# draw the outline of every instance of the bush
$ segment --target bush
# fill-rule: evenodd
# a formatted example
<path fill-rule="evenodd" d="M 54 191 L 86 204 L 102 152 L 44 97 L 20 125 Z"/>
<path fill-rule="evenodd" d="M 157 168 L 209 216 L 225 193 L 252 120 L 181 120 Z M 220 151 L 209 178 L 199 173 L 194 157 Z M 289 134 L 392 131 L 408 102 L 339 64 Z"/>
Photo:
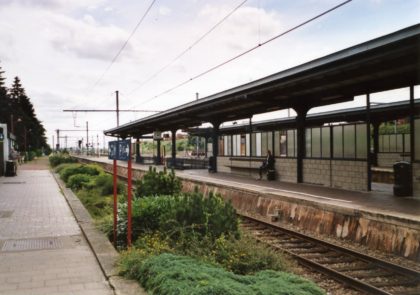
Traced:
<path fill-rule="evenodd" d="M 68 163 L 77 163 L 77 160 L 73 158 L 72 158 L 67 154 L 56 154 L 58 153 L 49 156 L 49 160 L 50 166 L 54 168 L 55 167 L 61 164 Z"/>
<path fill-rule="evenodd" d="M 147 197 L 133 200 L 132 207 L 132 239 L 135 241 L 142 233 L 159 231 L 165 234 L 173 241 L 181 240 L 188 244 L 189 235 L 207 236 L 212 239 L 216 239 L 222 235 L 229 236 L 239 237 L 238 222 L 236 212 L 230 203 L 225 203 L 221 197 L 211 194 L 206 199 L 201 193 L 195 193 L 178 196 L 165 196 Z M 120 204 L 118 215 L 118 226 L 120 242 L 124 243 L 127 230 L 127 209 L 126 204 Z"/>
<path fill-rule="evenodd" d="M 224 202 L 220 195 L 215 195 L 211 192 L 206 199 L 201 193 L 196 192 L 184 195 L 178 198 L 174 198 L 175 202 L 161 217 L 160 228 L 163 232 L 168 232 L 175 239 L 181 239 L 188 233 L 193 233 L 202 236 L 207 236 L 213 239 L 220 237 L 221 235 L 239 237 L 238 222 L 236 211 L 233 207 L 230 202 Z"/>
<path fill-rule="evenodd" d="M 294 275 L 282 272 L 277 272 L 268 270 L 259 272 L 254 275 L 238 275 L 214 266 L 189 257 L 175 255 L 167 253 L 151 257 L 143 260 L 134 252 L 125 255 L 122 261 L 128 271 L 124 272 L 126 276 L 138 280 L 146 289 L 151 294 L 167 295 L 172 294 L 187 295 L 233 295 L 246 294 L 271 295 L 275 294 L 282 295 L 318 295 L 325 294 L 321 289 L 311 282 Z"/>
<path fill-rule="evenodd" d="M 78 190 L 91 181 L 92 177 L 90 175 L 84 174 L 74 174 L 69 177 L 67 183 L 67 187 L 69 187 L 73 190 Z"/>
<path fill-rule="evenodd" d="M 71 175 L 80 174 L 84 174 L 93 176 L 98 175 L 104 170 L 98 166 L 94 165 L 74 164 L 75 165 L 70 165 L 64 168 L 60 171 L 60 176 L 62 180 L 66 183 L 67 183 L 69 178 Z"/>
<path fill-rule="evenodd" d="M 165 195 L 175 195 L 180 193 L 182 188 L 182 184 L 178 177 L 176 177 L 174 171 L 172 170 L 168 173 L 165 167 L 164 171 L 156 172 L 156 167 L 149 167 L 149 171 L 145 173 L 144 177 L 136 183 L 135 194 L 137 198 L 148 196 Z"/>
<path fill-rule="evenodd" d="M 109 174 L 103 173 L 102 173 L 95 177 L 94 182 L 94 186 L 98 188 L 100 190 L 100 194 L 104 196 L 113 194 L 113 176 Z M 119 181 L 117 181 L 117 192 L 118 194 L 122 194 L 125 190 L 124 185 Z"/>
<path fill-rule="evenodd" d="M 96 190 L 88 190 L 85 189 L 77 191 L 77 195 L 83 204 L 85 208 L 89 211 L 90 215 L 95 219 L 100 219 L 112 214 L 113 208 L 113 200 L 112 196 L 103 196 Z M 112 218 L 111 220 L 111 226 L 112 224 Z M 111 231 L 112 233 L 112 226 Z"/>

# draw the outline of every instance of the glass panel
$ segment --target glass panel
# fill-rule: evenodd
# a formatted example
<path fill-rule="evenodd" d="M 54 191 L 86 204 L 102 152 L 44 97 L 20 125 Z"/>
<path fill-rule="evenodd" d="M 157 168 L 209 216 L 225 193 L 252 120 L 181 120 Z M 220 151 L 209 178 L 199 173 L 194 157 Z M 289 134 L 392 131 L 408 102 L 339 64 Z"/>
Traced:
<path fill-rule="evenodd" d="M 261 133 L 256 133 L 256 156 L 261 156 Z"/>
<path fill-rule="evenodd" d="M 312 157 L 316 158 L 320 158 L 321 156 L 321 128 L 313 128 L 312 131 Z"/>
<path fill-rule="evenodd" d="M 420 160 L 420 119 L 416 119 L 414 123 L 414 135 L 415 155 L 415 160 Z"/>
<path fill-rule="evenodd" d="M 390 152 L 390 135 L 384 135 L 384 152 Z"/>
<path fill-rule="evenodd" d="M 390 152 L 395 152 L 397 151 L 396 142 L 396 134 L 392 134 L 391 136 L 390 134 Z"/>
<path fill-rule="evenodd" d="M 353 125 L 345 125 L 344 128 L 344 158 L 355 158 L 355 126 Z"/>
<path fill-rule="evenodd" d="M 310 128 L 306 128 L 305 133 L 305 143 L 306 153 L 306 157 L 310 158 L 312 156 L 311 151 L 311 133 L 312 129 Z"/>
<path fill-rule="evenodd" d="M 383 152 L 383 135 L 379 135 L 379 140 L 378 138 L 379 146 L 379 152 Z"/>
<path fill-rule="evenodd" d="M 293 130 L 294 138 L 293 145 L 294 157 L 297 157 L 297 130 L 295 129 Z"/>
<path fill-rule="evenodd" d="M 224 148 L 224 155 L 227 156 L 228 154 L 228 136 L 223 136 Z"/>
<path fill-rule="evenodd" d="M 267 135 L 267 149 L 269 149 L 272 153 L 273 151 L 273 132 L 268 132 Z"/>
<path fill-rule="evenodd" d="M 401 152 L 399 153 L 403 152 L 403 134 L 396 134 L 396 152 Z"/>
<path fill-rule="evenodd" d="M 237 149 L 237 156 L 240 156 L 241 154 L 241 135 L 236 135 Z"/>
<path fill-rule="evenodd" d="M 252 133 L 251 136 L 252 152 L 252 156 L 256 156 L 256 133 Z"/>
<path fill-rule="evenodd" d="M 288 130 L 287 133 L 287 156 L 290 157 L 295 157 L 295 143 L 294 145 L 295 139 L 295 134 L 294 130 Z"/>
<path fill-rule="evenodd" d="M 232 135 L 232 156 L 236 156 L 237 155 L 236 150 L 237 152 L 236 145 L 237 147 L 236 140 L 236 135 Z"/>
<path fill-rule="evenodd" d="M 322 148 L 322 157 L 325 158 L 330 158 L 330 127 L 323 127 L 322 130 L 322 142 L 321 140 Z"/>
<path fill-rule="evenodd" d="M 287 139 L 286 141 L 287 137 L 286 134 L 282 134 L 280 137 L 280 156 L 282 157 L 286 157 L 287 155 Z"/>
<path fill-rule="evenodd" d="M 224 136 L 219 136 L 219 141 L 218 139 L 219 147 L 219 156 L 224 156 Z"/>
<path fill-rule="evenodd" d="M 267 144 L 268 134 L 267 132 L 263 132 L 261 135 L 261 151 L 262 155 L 265 155 L 267 151 L 268 147 Z"/>
<path fill-rule="evenodd" d="M 404 152 L 406 153 L 410 153 L 411 148 L 410 141 L 411 135 L 409 134 L 404 134 Z"/>
<path fill-rule="evenodd" d="M 248 134 L 250 133 L 246 134 L 246 156 L 250 156 L 250 134 Z"/>
<path fill-rule="evenodd" d="M 280 131 L 275 131 L 274 136 L 274 155 L 277 157 L 281 156 L 280 147 Z"/>
<path fill-rule="evenodd" d="M 240 135 L 240 154 L 241 156 L 245 156 L 246 154 L 246 138 L 245 134 L 241 134 L 243 135 Z"/>
<path fill-rule="evenodd" d="M 343 156 L 343 143 L 342 130 L 342 126 L 334 126 L 333 129 L 333 154 L 334 158 L 342 158 Z"/>
<path fill-rule="evenodd" d="M 358 159 L 367 159 L 367 129 L 366 124 L 357 124 L 356 127 L 356 137 L 357 135 L 356 142 L 356 155 Z"/>

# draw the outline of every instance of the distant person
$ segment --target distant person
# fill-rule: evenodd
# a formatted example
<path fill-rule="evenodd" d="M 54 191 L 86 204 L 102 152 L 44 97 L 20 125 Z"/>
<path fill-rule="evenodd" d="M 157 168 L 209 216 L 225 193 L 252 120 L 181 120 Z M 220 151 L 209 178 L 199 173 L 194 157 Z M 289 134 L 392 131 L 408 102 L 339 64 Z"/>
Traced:
<path fill-rule="evenodd" d="M 267 156 L 265 160 L 263 162 L 259 169 L 259 180 L 263 179 L 262 178 L 262 173 L 268 170 L 273 170 L 274 168 L 274 163 L 275 161 L 273 156 L 270 150 L 267 150 Z"/>

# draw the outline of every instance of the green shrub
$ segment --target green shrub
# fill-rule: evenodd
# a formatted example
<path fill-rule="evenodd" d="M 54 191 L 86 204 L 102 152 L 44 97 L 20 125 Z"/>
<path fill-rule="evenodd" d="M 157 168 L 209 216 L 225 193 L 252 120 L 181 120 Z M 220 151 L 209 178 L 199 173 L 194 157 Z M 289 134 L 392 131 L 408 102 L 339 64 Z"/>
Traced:
<path fill-rule="evenodd" d="M 109 195 L 110 196 L 102 196 L 98 190 L 89 190 L 83 189 L 76 192 L 78 197 L 94 219 L 98 219 L 103 218 L 112 214 L 113 208 L 113 197 Z"/>
<path fill-rule="evenodd" d="M 238 220 L 236 212 L 230 202 L 224 202 L 220 195 L 209 194 L 207 198 L 201 193 L 195 192 L 196 193 L 186 194 L 175 199 L 175 204 L 168 209 L 161 217 L 160 230 L 164 232 L 168 232 L 175 239 L 179 239 L 184 237 L 186 233 L 193 233 L 202 236 L 208 236 L 215 239 L 222 235 L 229 236 L 233 236 L 239 239 Z"/>
<path fill-rule="evenodd" d="M 278 271 L 285 270 L 288 266 L 286 261 L 282 254 L 276 252 L 270 247 L 255 240 L 255 238 L 244 235 L 240 240 L 229 238 L 222 236 L 215 241 L 209 248 L 209 252 L 205 257 L 209 257 L 209 261 L 214 262 L 224 267 L 224 268 L 237 274 L 251 274 L 263 270 L 274 270 Z M 195 249 L 193 246 L 191 249 Z"/>
<path fill-rule="evenodd" d="M 61 171 L 62 170 L 70 165 L 73 165 L 71 164 L 63 163 L 61 164 L 60 164 L 54 168 L 54 172 L 56 173 L 60 173 Z"/>
<path fill-rule="evenodd" d="M 282 272 L 277 272 L 268 270 L 259 272 L 254 275 L 237 275 L 215 266 L 197 260 L 189 257 L 175 255 L 167 253 L 156 256 L 152 256 L 143 261 L 142 256 L 133 254 L 126 254 L 122 261 L 122 263 L 128 271 L 122 272 L 127 276 L 140 282 L 150 294 L 169 295 L 175 294 L 182 295 L 237 295 L 241 294 L 254 295 L 271 295 L 275 294 L 282 295 L 318 295 L 325 294 L 321 289 L 311 282 L 295 275 Z"/>
<path fill-rule="evenodd" d="M 225 203 L 221 197 L 211 194 L 206 198 L 201 194 L 196 192 L 192 194 L 187 194 L 179 196 L 165 196 L 147 197 L 133 200 L 132 205 L 132 238 L 134 242 L 142 233 L 159 231 L 167 235 L 171 240 L 175 241 L 184 240 L 187 245 L 189 235 L 208 236 L 212 239 L 216 239 L 222 235 L 229 236 L 239 237 L 238 222 L 235 210 L 230 203 Z M 118 225 L 120 242 L 124 243 L 127 230 L 127 209 L 126 204 L 120 204 L 118 216 Z"/>
<path fill-rule="evenodd" d="M 77 163 L 77 160 L 73 158 L 72 158 L 67 154 L 56 153 L 49 156 L 49 160 L 50 166 L 54 168 L 55 167 L 61 164 L 68 163 Z"/>
<path fill-rule="evenodd" d="M 91 181 L 92 177 L 92 176 L 85 174 L 74 174 L 69 177 L 67 183 L 67 187 L 71 188 L 73 190 L 78 190 Z"/>
<path fill-rule="evenodd" d="M 108 195 L 113 194 L 113 176 L 109 174 L 103 173 L 100 174 L 94 178 L 94 186 L 97 187 L 100 191 L 101 195 Z M 117 192 L 118 194 L 122 194 L 125 190 L 124 185 L 119 181 L 117 181 Z"/>
<path fill-rule="evenodd" d="M 149 167 L 149 171 L 145 173 L 144 177 L 136 183 L 135 196 L 139 198 L 147 196 L 166 195 L 175 195 L 180 193 L 182 188 L 182 184 L 179 178 L 175 176 L 173 169 L 168 173 L 165 167 L 164 171 L 156 172 L 156 167 Z"/>
<path fill-rule="evenodd" d="M 70 165 L 64 168 L 60 171 L 60 176 L 63 181 L 67 183 L 68 180 L 71 175 L 80 174 L 84 174 L 93 176 L 98 175 L 104 171 L 99 166 L 93 165 L 77 164 L 73 164 L 75 165 Z"/>

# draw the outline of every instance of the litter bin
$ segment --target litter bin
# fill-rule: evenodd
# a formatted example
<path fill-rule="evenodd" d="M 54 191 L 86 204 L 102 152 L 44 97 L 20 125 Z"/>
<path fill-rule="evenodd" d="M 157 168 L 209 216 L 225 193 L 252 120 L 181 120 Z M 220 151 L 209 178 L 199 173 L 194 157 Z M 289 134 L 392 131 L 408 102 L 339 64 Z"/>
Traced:
<path fill-rule="evenodd" d="M 394 188 L 393 188 L 395 197 L 396 196 L 411 196 L 413 191 L 412 186 L 412 171 L 411 164 L 407 162 L 403 161 L 399 161 L 401 162 L 397 162 L 393 165 L 394 173 Z"/>
<path fill-rule="evenodd" d="M 6 161 L 6 171 L 5 176 L 9 177 L 14 176 L 16 176 L 16 168 L 17 170 L 16 162 L 14 161 Z"/>

